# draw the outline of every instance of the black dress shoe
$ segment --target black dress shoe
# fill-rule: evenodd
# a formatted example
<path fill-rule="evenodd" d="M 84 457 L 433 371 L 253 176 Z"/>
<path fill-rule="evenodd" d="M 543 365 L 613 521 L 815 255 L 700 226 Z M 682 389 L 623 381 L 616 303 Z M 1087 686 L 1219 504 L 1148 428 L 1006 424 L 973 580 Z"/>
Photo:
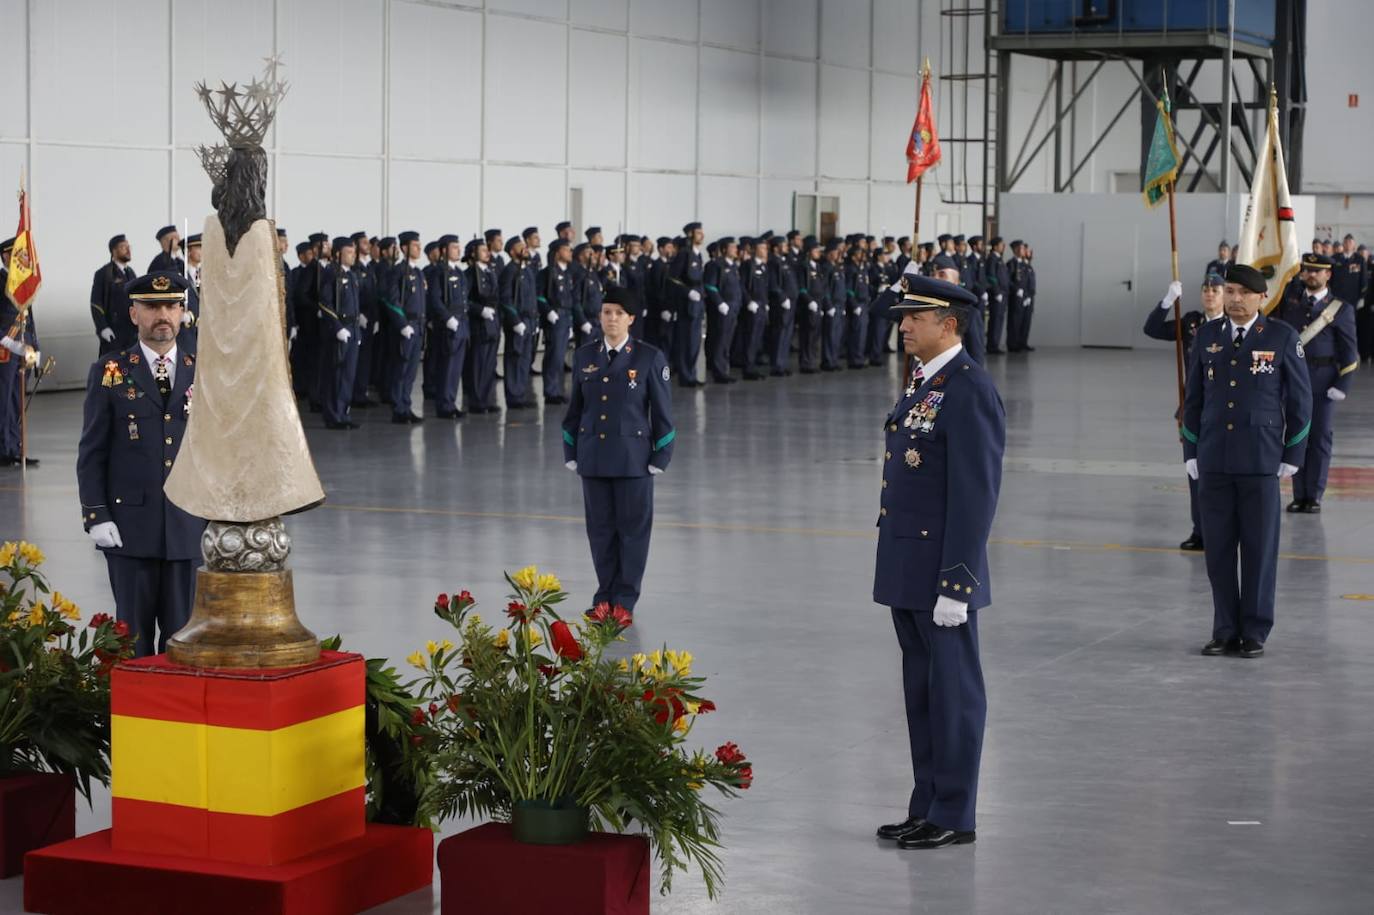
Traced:
<path fill-rule="evenodd" d="M 559 396 L 553 396 L 544 398 L 546 404 L 560 405 L 567 403 L 566 398 Z"/>
<path fill-rule="evenodd" d="M 961 831 L 949 829 L 927 822 L 922 828 L 898 840 L 898 848 L 905 850 L 928 850 L 957 845 L 974 844 L 977 834 L 973 831 Z"/>
<path fill-rule="evenodd" d="M 401 415 L 392 415 L 391 420 L 392 424 L 408 425 L 412 423 L 412 418 L 408 415 L 403 414 Z"/>
<path fill-rule="evenodd" d="M 1298 513 L 1304 511 L 1306 503 L 1305 500 L 1295 499 L 1286 506 L 1286 511 L 1290 513 Z"/>
<path fill-rule="evenodd" d="M 327 421 L 325 423 L 325 428 L 334 431 L 340 431 L 347 430 L 351 427 L 346 423 L 338 423 Z"/>
<path fill-rule="evenodd" d="M 1302 513 L 1315 514 L 1319 514 L 1321 511 L 1321 503 L 1315 500 L 1307 500 L 1303 508 L 1301 509 Z"/>
<path fill-rule="evenodd" d="M 755 372 L 746 372 L 743 377 L 747 381 L 757 381 L 762 380 L 766 377 L 763 374 Z"/>
<path fill-rule="evenodd" d="M 1204 542 L 1199 534 L 1193 533 L 1184 541 L 1180 544 L 1179 549 L 1187 551 L 1204 551 Z"/>
<path fill-rule="evenodd" d="M 1205 656 L 1217 656 L 1234 653 L 1238 651 L 1240 647 L 1240 640 L 1236 639 L 1223 640 L 1214 638 L 1204 645 L 1200 653 Z"/>
<path fill-rule="evenodd" d="M 986 354 L 1005 354 L 1006 351 L 1001 348 L 995 347 L 991 347 L 986 350 Z"/>
<path fill-rule="evenodd" d="M 1239 656 L 1248 659 L 1253 659 L 1261 657 L 1264 653 L 1264 647 L 1262 643 L 1254 639 L 1241 639 L 1239 646 Z"/>
<path fill-rule="evenodd" d="M 360 424 L 359 424 L 350 420 L 343 424 L 344 428 L 352 430 L 361 428 Z"/>
<path fill-rule="evenodd" d="M 899 840 L 916 832 L 928 823 L 924 818 L 912 816 L 899 823 L 881 825 L 876 831 L 876 835 L 879 839 L 892 840 Z"/>

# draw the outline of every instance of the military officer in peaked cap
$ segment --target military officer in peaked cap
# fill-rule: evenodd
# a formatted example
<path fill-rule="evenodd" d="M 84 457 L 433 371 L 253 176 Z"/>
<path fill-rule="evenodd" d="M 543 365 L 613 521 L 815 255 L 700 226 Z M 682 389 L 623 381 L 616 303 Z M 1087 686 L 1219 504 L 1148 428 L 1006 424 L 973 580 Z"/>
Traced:
<path fill-rule="evenodd" d="M 392 407 L 392 424 L 421 424 L 424 418 L 413 408 L 412 393 L 416 376 L 420 366 L 428 304 L 428 289 L 425 271 L 426 264 L 418 231 L 407 230 L 399 233 L 398 238 L 402 259 L 392 274 L 393 281 L 384 304 L 388 328 L 387 340 L 391 353 L 387 383 L 388 399 Z"/>
<path fill-rule="evenodd" d="M 149 273 L 161 271 L 184 273 L 184 261 L 175 253 L 179 248 L 181 237 L 175 225 L 168 225 L 159 229 L 155 236 L 161 250 L 151 261 L 148 268 Z"/>
<path fill-rule="evenodd" d="M 973 294 L 950 282 L 907 274 L 905 294 L 891 308 L 902 316 L 900 328 L 904 351 L 921 361 L 887 420 L 873 600 L 890 607 L 902 654 L 902 669 L 909 740 L 915 782 L 904 820 L 878 828 L 879 839 L 896 840 L 902 849 L 931 849 L 974 842 L 977 783 L 986 709 L 977 630 L 979 613 L 991 600 L 987 544 L 998 498 L 1005 440 L 1005 412 L 991 377 L 968 354 L 960 342 L 976 303 Z"/>
<path fill-rule="evenodd" d="M 1225 319 L 1205 323 L 1198 329 L 1190 355 L 1182 429 L 1187 474 L 1197 480 L 1204 549 L 1214 604 L 1213 634 L 1202 650 L 1203 655 L 1238 654 L 1249 659 L 1261 656 L 1274 619 L 1275 573 L 1279 542 L 1280 509 L 1279 480 L 1294 475 L 1303 462 L 1311 426 L 1311 389 L 1298 333 L 1287 324 L 1258 314 L 1268 289 L 1264 276 L 1251 265 L 1239 264 L 1227 268 Z"/>
<path fill-rule="evenodd" d="M 131 250 L 125 234 L 117 234 L 108 240 L 109 260 L 94 273 L 90 297 L 90 308 L 99 343 L 99 353 L 103 354 L 133 345 L 137 340 L 137 331 L 130 319 L 130 302 L 126 289 L 137 276 L 128 265 L 131 258 Z"/>
<path fill-rule="evenodd" d="M 118 619 L 127 623 L 136 637 L 136 653 L 141 656 L 163 651 L 167 639 L 189 621 L 194 591 L 194 570 L 200 559 L 200 539 L 206 521 L 191 516 L 167 500 L 162 489 L 182 443 L 191 407 L 195 366 L 195 355 L 178 349 L 177 336 L 188 283 L 180 273 L 160 270 L 130 282 L 127 291 L 138 340 L 122 350 L 104 355 L 93 364 L 88 377 L 77 465 L 77 479 L 84 528 L 106 559 Z"/>
<path fill-rule="evenodd" d="M 1282 301 L 1276 315 L 1307 338 L 1303 345 L 1312 392 L 1311 429 L 1305 461 L 1293 479 L 1293 501 L 1287 508 L 1288 512 L 1320 513 L 1332 453 L 1335 405 L 1347 397 L 1353 374 L 1359 367 L 1354 304 L 1337 297 L 1329 284 L 1334 264 L 1329 256 L 1308 254 L 1301 260 L 1300 287 Z"/>
<path fill-rule="evenodd" d="M 357 249 L 352 238 L 341 236 L 334 239 L 332 244 L 335 260 L 325 268 L 320 291 L 320 345 L 328 348 L 319 355 L 323 361 L 320 391 L 326 429 L 345 430 L 360 428 L 350 417 L 360 344 L 359 325 L 361 285 L 353 268 Z"/>
<path fill-rule="evenodd" d="M 630 338 L 630 327 L 641 311 L 637 294 L 623 286 L 607 289 L 600 313 L 602 339 L 580 347 L 573 355 L 571 399 L 562 424 L 565 464 L 582 478 L 587 533 L 598 582 L 593 604 L 610 603 L 634 613 L 648 556 L 653 513 L 653 477 L 665 471 L 672 456 L 675 434 L 671 414 L 670 372 L 665 355 L 652 345 Z"/>

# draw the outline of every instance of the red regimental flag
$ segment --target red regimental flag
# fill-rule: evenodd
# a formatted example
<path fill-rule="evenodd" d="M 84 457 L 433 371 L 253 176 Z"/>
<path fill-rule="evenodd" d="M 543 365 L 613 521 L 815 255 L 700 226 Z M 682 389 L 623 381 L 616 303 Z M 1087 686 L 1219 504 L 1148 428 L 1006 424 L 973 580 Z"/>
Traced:
<path fill-rule="evenodd" d="M 941 152 L 934 120 L 930 86 L 930 71 L 928 67 L 924 70 L 917 114 L 908 141 L 905 153 L 908 164 L 907 183 L 912 182 L 940 161 Z"/>

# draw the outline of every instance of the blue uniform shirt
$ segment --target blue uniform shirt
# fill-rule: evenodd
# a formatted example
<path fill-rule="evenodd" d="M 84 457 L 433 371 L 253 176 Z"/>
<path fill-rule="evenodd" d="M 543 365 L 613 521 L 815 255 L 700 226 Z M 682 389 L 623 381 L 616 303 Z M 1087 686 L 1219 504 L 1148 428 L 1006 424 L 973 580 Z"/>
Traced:
<path fill-rule="evenodd" d="M 930 612 L 941 595 L 967 603 L 971 611 L 989 605 L 991 592 L 986 548 L 999 494 L 1005 441 L 1005 411 L 990 375 L 961 350 L 917 389 L 901 397 L 885 421 L 886 450 L 884 454 L 881 505 L 877 525 L 879 534 L 873 596 L 875 602 L 885 606 Z"/>
<path fill-rule="evenodd" d="M 590 477 L 639 477 L 647 475 L 651 465 L 665 470 L 671 458 L 675 436 L 671 415 L 670 371 L 663 353 L 649 344 L 630 337 L 613 360 L 609 360 L 605 342 L 589 343 L 577 349 L 572 362 L 572 395 L 562 425 L 565 461 L 577 460 L 577 473 Z"/>
<path fill-rule="evenodd" d="M 1197 331 L 1189 361 L 1182 430 L 1185 459 L 1197 459 L 1201 473 L 1276 474 L 1280 463 L 1302 466 L 1311 424 L 1312 403 L 1309 378 L 1297 332 L 1286 323 L 1258 316 L 1238 348 L 1233 345 L 1234 331 L 1230 319 L 1205 322 Z"/>

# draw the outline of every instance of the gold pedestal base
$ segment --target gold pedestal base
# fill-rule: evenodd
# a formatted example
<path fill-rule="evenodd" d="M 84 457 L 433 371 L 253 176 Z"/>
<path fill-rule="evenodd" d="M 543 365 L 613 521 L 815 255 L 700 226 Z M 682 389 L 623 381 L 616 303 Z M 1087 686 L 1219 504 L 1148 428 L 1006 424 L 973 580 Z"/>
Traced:
<path fill-rule="evenodd" d="M 167 642 L 167 654 L 174 663 L 201 668 L 270 668 L 300 666 L 312 663 L 320 656 L 320 642 L 298 619 L 295 612 L 292 574 L 290 570 L 271 572 L 218 572 L 201 569 L 198 573 L 191 621 Z"/>

